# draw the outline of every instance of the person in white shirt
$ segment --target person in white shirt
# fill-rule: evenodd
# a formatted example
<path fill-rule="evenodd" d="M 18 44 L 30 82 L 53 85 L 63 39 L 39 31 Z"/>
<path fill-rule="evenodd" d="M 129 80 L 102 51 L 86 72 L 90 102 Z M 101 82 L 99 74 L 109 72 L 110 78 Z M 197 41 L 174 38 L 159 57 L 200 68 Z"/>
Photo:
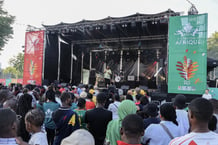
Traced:
<path fill-rule="evenodd" d="M 19 145 L 48 145 L 47 137 L 45 132 L 42 130 L 42 126 L 44 121 L 45 115 L 41 110 L 37 109 L 32 109 L 26 114 L 25 119 L 26 130 L 30 133 L 32 134 L 30 140 L 29 139 L 28 143 L 24 142 L 23 140 L 18 138 L 17 141 Z"/>
<path fill-rule="evenodd" d="M 148 126 L 145 130 L 144 135 L 142 138 L 142 143 L 145 144 L 149 142 L 149 145 L 166 145 L 174 138 L 180 136 L 180 132 L 179 130 L 178 123 L 176 120 L 176 113 L 174 107 L 169 103 L 164 103 L 166 104 L 162 104 L 160 108 L 160 117 L 162 121 L 161 120 L 160 124 L 152 124 Z"/>
<path fill-rule="evenodd" d="M 198 98 L 193 100 L 192 100 L 190 104 L 189 105 L 188 115 L 190 123 L 191 128 L 191 132 L 188 134 L 184 136 L 173 139 L 169 144 L 170 145 L 217 145 L 218 143 L 218 134 L 215 133 L 209 130 L 208 126 L 208 122 L 209 122 L 211 118 L 213 113 L 213 109 L 212 104 L 206 99 L 202 98 Z"/>
<path fill-rule="evenodd" d="M 209 93 L 209 89 L 206 89 L 204 94 L 203 94 L 202 98 L 209 99 L 207 100 L 212 99 L 212 95 L 210 94 Z"/>
<path fill-rule="evenodd" d="M 112 119 L 115 120 L 113 119 L 118 119 L 119 118 L 118 113 L 118 108 L 120 104 L 120 96 L 117 94 L 116 94 L 113 96 L 114 102 L 109 105 L 108 110 L 112 112 Z"/>
<path fill-rule="evenodd" d="M 189 131 L 189 127 L 190 127 L 189 125 L 188 114 L 186 110 L 183 110 L 187 107 L 186 102 L 186 97 L 184 95 L 180 94 L 176 95 L 176 96 L 173 102 L 173 103 L 176 109 L 177 120 L 181 136 L 182 135 L 184 135 L 188 133 Z"/>

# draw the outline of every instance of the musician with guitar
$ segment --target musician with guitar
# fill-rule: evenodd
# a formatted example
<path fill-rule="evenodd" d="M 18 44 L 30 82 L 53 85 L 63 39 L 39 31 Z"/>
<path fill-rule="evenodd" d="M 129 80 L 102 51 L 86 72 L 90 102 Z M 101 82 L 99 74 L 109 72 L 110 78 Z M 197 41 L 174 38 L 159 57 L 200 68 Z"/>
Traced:
<path fill-rule="evenodd" d="M 108 87 L 110 85 L 111 81 L 111 77 L 112 73 L 110 68 L 108 65 L 107 67 L 104 71 L 104 72 L 105 86 Z"/>

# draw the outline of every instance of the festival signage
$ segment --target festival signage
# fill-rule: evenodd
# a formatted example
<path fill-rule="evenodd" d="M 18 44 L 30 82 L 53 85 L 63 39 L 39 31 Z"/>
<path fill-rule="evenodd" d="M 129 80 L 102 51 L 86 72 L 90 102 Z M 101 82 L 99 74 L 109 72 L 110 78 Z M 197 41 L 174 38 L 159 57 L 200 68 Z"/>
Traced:
<path fill-rule="evenodd" d="M 24 63 L 23 80 L 23 84 L 34 84 L 41 85 L 42 80 L 42 76 L 43 58 L 44 38 L 44 31 L 34 31 L 32 32 L 26 32 L 25 47 Z"/>
<path fill-rule="evenodd" d="M 168 93 L 196 94 L 203 94 L 206 88 L 207 64 L 207 14 L 198 15 L 180 16 L 170 17 L 169 24 L 169 31 L 168 50 L 169 54 L 168 83 Z"/>

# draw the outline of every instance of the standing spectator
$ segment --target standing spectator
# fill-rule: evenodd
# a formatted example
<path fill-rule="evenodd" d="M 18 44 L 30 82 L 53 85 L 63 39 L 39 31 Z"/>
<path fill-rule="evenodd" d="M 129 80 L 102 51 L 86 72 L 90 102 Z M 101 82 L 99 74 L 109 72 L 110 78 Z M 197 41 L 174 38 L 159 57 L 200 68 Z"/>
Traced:
<path fill-rule="evenodd" d="M 86 97 L 86 103 L 85 107 L 86 105 L 86 110 L 94 109 L 95 108 L 95 104 L 96 103 L 92 102 L 92 99 L 93 95 L 89 93 L 88 93 Z"/>
<path fill-rule="evenodd" d="M 45 114 L 45 119 L 44 123 L 47 134 L 47 138 L 48 142 L 49 145 L 53 145 L 54 138 L 55 134 L 55 124 L 53 120 L 52 119 L 52 113 L 57 110 L 60 106 L 55 100 L 55 92 L 51 89 L 46 92 L 46 100 L 47 100 L 43 105 L 43 110 Z"/>
<path fill-rule="evenodd" d="M 79 98 L 78 101 L 78 105 L 77 103 L 78 108 L 74 110 L 77 114 L 79 116 L 80 122 L 80 128 L 87 129 L 87 126 L 85 122 L 85 115 L 86 109 L 85 108 L 86 100 L 83 98 Z"/>
<path fill-rule="evenodd" d="M 209 99 L 207 100 L 212 99 L 212 95 L 210 94 L 209 93 L 209 89 L 206 89 L 204 94 L 203 94 L 202 98 Z"/>
<path fill-rule="evenodd" d="M 135 103 L 133 101 L 129 100 L 126 100 L 122 101 L 118 108 L 118 111 L 119 119 L 117 119 L 110 121 L 107 127 L 106 138 L 106 142 L 109 142 L 110 144 L 111 145 L 117 145 L 117 140 L 121 140 L 120 131 L 121 124 L 123 119 L 128 115 L 131 114 L 135 114 L 137 109 Z"/>
<path fill-rule="evenodd" d="M 213 114 L 216 118 L 218 121 L 218 100 L 214 99 L 210 99 L 209 101 L 210 101 L 213 107 Z M 218 123 L 217 121 L 216 128 L 215 132 L 218 133 Z"/>
<path fill-rule="evenodd" d="M 16 112 L 17 110 L 18 103 L 17 99 L 13 98 L 12 98 L 8 100 L 6 100 L 3 104 L 3 108 L 9 108 Z"/>
<path fill-rule="evenodd" d="M 15 136 L 16 138 L 17 134 L 17 122 L 16 113 L 10 109 L 2 109 L 1 107 L 0 112 L 0 117 L 1 115 L 0 120 L 0 145 L 19 145 L 16 142 Z"/>
<path fill-rule="evenodd" d="M 118 140 L 117 143 L 117 145 L 141 145 L 141 137 L 143 136 L 144 132 L 143 119 L 139 116 L 135 114 L 130 114 L 125 117 L 122 122 L 121 131 L 120 129 L 121 139 L 123 141 Z"/>
<path fill-rule="evenodd" d="M 188 114 L 186 110 L 183 110 L 187 107 L 186 102 L 186 97 L 183 95 L 180 94 L 176 95 L 174 102 L 175 103 L 173 103 L 176 109 L 176 113 L 178 125 L 180 131 L 180 135 L 182 135 L 182 136 L 188 133 L 189 129 L 189 125 Z"/>
<path fill-rule="evenodd" d="M 28 111 L 32 109 L 32 96 L 26 93 L 22 94 L 24 95 L 21 95 L 18 101 L 18 103 L 17 114 L 21 116 L 22 117 L 19 123 L 18 128 L 18 136 L 22 137 L 23 140 L 27 142 L 30 138 L 30 134 L 27 131 L 25 127 L 25 116 Z"/>
<path fill-rule="evenodd" d="M 144 107 L 142 112 L 146 114 L 143 114 L 147 117 L 142 121 L 144 121 L 144 125 L 145 129 L 151 124 L 159 124 L 160 122 L 160 118 L 156 116 L 158 116 L 158 110 L 159 110 L 156 104 L 152 103 L 150 103 L 148 104 Z"/>
<path fill-rule="evenodd" d="M 120 104 L 120 98 L 119 94 L 115 94 L 113 97 L 114 102 L 109 105 L 108 110 L 112 112 L 113 117 L 113 121 L 115 119 L 118 119 L 119 118 L 118 113 L 118 108 Z"/>
<path fill-rule="evenodd" d="M 57 111 L 53 112 L 52 117 L 53 120 L 56 126 L 56 130 L 55 137 L 53 145 L 60 145 L 62 139 L 68 136 L 74 131 L 80 128 L 79 119 L 76 113 L 70 109 L 72 103 L 72 99 L 70 93 L 66 92 L 64 92 L 63 94 L 62 92 L 61 99 L 62 105 Z"/>
<path fill-rule="evenodd" d="M 189 105 L 188 115 L 190 123 L 191 128 L 191 132 L 188 134 L 184 136 L 176 138 L 175 139 L 171 141 L 169 145 L 181 145 L 179 144 L 186 145 L 192 145 L 190 144 L 197 145 L 216 145 L 218 142 L 218 134 L 215 133 L 209 130 L 208 125 L 213 113 L 213 107 L 211 103 L 206 99 L 202 98 L 198 98 L 193 100 L 192 100 L 190 104 Z"/>
<path fill-rule="evenodd" d="M 95 145 L 103 145 L 106 134 L 107 125 L 112 119 L 112 112 L 105 109 L 104 107 L 106 99 L 106 94 L 104 93 L 99 93 L 97 96 L 97 107 L 93 109 L 86 112 L 85 117 L 85 122 L 87 123 L 88 127 L 88 129 L 94 137 L 95 141 Z"/>
<path fill-rule="evenodd" d="M 152 124 L 148 126 L 149 127 L 145 129 L 145 133 L 142 139 L 142 143 L 145 144 L 149 142 L 149 145 L 166 145 L 175 137 L 176 137 L 180 136 L 180 132 L 178 126 L 178 124 L 176 120 L 176 113 L 174 108 L 171 104 L 167 103 L 166 103 L 162 105 L 161 104 L 160 110 L 161 120 L 160 124 Z"/>
<path fill-rule="evenodd" d="M 3 106 L 3 103 L 7 100 L 11 99 L 13 96 L 11 92 L 7 89 L 3 89 L 1 90 L 0 91 L 0 108 L 4 107 Z"/>
<path fill-rule="evenodd" d="M 31 137 L 27 144 L 27 143 L 19 139 L 17 139 L 18 144 L 20 145 L 48 145 L 46 134 L 42 129 L 42 127 L 44 120 L 45 116 L 43 111 L 39 109 L 35 109 L 31 110 L 26 114 L 25 119 L 26 128 L 29 133 L 31 133 Z"/>

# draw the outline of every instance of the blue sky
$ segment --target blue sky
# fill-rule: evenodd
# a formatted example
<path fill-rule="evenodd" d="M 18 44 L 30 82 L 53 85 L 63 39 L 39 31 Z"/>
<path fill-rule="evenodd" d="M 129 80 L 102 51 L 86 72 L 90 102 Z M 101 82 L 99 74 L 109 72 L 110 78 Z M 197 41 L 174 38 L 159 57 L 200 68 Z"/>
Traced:
<path fill-rule="evenodd" d="M 38 27 L 42 27 L 41 24 L 49 24 L 53 25 L 62 22 L 67 22 L 71 23 L 79 21 L 83 19 L 92 20 L 101 19 L 109 16 L 116 17 L 120 17 L 129 15 L 134 14 L 138 12 L 148 14 L 158 13 L 166 10 L 170 8 L 171 9 L 177 12 L 183 12 L 185 15 L 191 6 L 186 0 L 5 0 L 3 8 L 8 11 L 12 15 L 16 16 L 16 20 L 14 25 L 14 38 L 10 40 L 1 53 L 0 58 L 1 67 L 4 68 L 8 66 L 8 60 L 12 57 L 16 55 L 23 50 L 22 46 L 24 45 L 25 41 L 25 31 L 27 25 L 32 25 Z M 192 4 L 193 2 L 200 13 L 208 13 L 208 36 L 211 36 L 212 32 L 218 31 L 218 0 L 191 0 Z"/>

